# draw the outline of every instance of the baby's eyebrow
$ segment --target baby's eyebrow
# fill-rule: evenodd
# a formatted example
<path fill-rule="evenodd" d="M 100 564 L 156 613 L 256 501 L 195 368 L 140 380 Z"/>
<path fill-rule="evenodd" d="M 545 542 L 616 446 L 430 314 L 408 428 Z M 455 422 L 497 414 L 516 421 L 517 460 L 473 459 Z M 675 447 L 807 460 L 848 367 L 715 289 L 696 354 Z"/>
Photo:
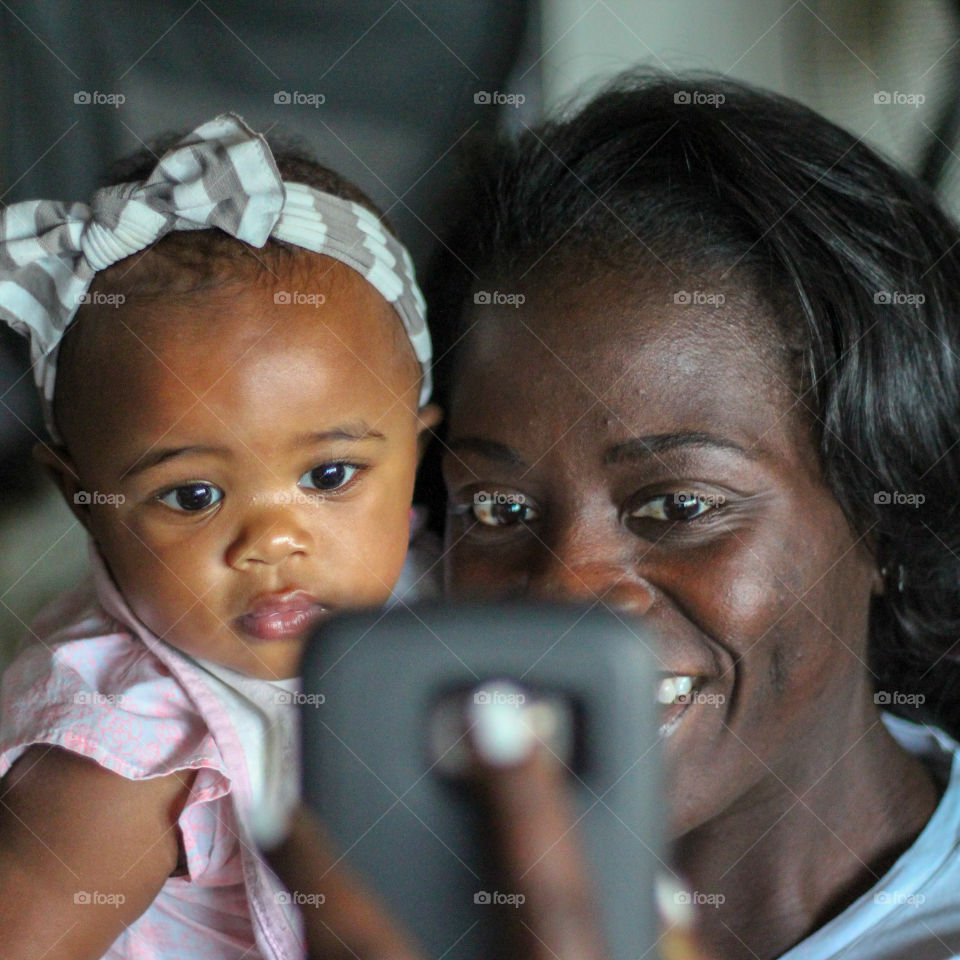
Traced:
<path fill-rule="evenodd" d="M 371 439 L 378 440 L 387 439 L 383 433 L 368 426 L 364 423 L 342 425 L 328 430 L 303 433 L 296 435 L 291 446 L 300 447 L 336 440 L 358 441 Z"/>
<path fill-rule="evenodd" d="M 124 480 L 137 475 L 172 458 L 192 454 L 223 455 L 229 452 L 226 448 L 196 445 L 196 446 L 156 448 L 145 453 L 140 456 L 120 473 L 120 480 Z"/>
<path fill-rule="evenodd" d="M 188 455 L 229 455 L 231 451 L 227 448 L 203 445 L 190 445 L 192 446 L 157 448 L 143 454 L 121 472 L 120 479 L 125 480 L 173 458 Z M 291 447 L 303 447 L 334 440 L 344 440 L 355 442 L 366 440 L 386 440 L 384 434 L 362 423 L 342 425 L 328 430 L 297 434 L 294 438 Z"/>
<path fill-rule="evenodd" d="M 744 447 L 727 438 L 703 432 L 681 432 L 650 435 L 630 438 L 614 445 L 606 450 L 603 460 L 605 465 L 613 465 L 633 461 L 639 461 L 675 449 L 689 447 L 708 447 L 732 451 L 752 460 L 760 458 L 758 452 Z"/>

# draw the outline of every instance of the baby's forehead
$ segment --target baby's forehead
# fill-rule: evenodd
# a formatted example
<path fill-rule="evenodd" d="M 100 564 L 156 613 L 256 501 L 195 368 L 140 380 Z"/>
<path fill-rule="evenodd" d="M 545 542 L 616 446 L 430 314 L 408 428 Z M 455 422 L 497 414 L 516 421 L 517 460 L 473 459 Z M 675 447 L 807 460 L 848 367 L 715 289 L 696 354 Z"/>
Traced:
<path fill-rule="evenodd" d="M 232 280 L 190 293 L 165 298 L 140 296 L 136 290 L 114 303 L 95 299 L 81 311 L 61 345 L 54 402 L 55 414 L 65 436 L 91 417 L 90 411 L 101 404 L 105 381 L 112 384 L 118 402 L 148 403 L 155 394 L 171 395 L 181 385 L 187 407 L 191 392 L 202 392 L 205 384 L 228 378 L 242 389 L 256 390 L 256 377 L 287 366 L 292 377 L 304 377 L 308 362 L 334 356 L 339 364 L 372 371 L 389 382 L 396 380 L 398 367 L 411 379 L 419 376 L 419 368 L 396 312 L 361 275 L 331 258 L 317 257 L 312 269 L 281 274 L 263 271 L 248 282 Z"/>

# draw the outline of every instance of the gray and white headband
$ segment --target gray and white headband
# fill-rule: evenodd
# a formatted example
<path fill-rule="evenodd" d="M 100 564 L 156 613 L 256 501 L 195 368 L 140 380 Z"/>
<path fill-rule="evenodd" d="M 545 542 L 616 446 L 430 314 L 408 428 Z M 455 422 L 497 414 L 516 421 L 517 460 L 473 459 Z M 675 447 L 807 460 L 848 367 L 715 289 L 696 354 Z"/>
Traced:
<path fill-rule="evenodd" d="M 259 249 L 271 237 L 334 258 L 360 273 L 397 311 L 424 374 L 419 403 L 427 403 L 431 390 L 431 342 L 425 319 L 425 306 L 408 252 L 382 225 L 376 216 L 362 206 L 302 184 L 283 181 L 266 140 L 233 114 L 224 114 L 196 128 L 162 157 L 146 181 L 115 185 L 96 191 L 89 204 L 40 201 L 17 202 L 0 211 L 0 319 L 31 340 L 31 357 L 48 430 L 57 438 L 52 412 L 58 346 L 98 271 L 142 250 L 172 231 L 217 228 Z"/>

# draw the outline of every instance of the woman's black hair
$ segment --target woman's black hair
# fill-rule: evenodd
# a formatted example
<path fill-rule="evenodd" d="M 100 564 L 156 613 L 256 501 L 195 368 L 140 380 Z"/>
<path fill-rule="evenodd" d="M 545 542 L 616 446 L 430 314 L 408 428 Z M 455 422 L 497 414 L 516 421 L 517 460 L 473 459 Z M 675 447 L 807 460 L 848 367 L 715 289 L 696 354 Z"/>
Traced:
<path fill-rule="evenodd" d="M 870 543 L 887 577 L 886 592 L 871 605 L 870 650 L 879 702 L 925 697 L 925 714 L 960 730 L 960 234 L 926 187 L 879 156 L 859 139 L 794 101 L 711 75 L 670 76 L 645 72 L 621 76 L 576 113 L 484 148 L 469 184 L 468 221 L 452 240 L 446 280 L 435 301 L 441 310 L 463 300 L 466 283 L 457 288 L 449 269 L 460 264 L 467 283 L 504 281 L 574 254 L 588 266 L 627 268 L 653 255 L 688 272 L 731 276 L 766 299 L 797 359 L 796 396 L 808 413 L 818 443 L 823 473 L 854 529 Z M 458 334 L 440 329 L 440 353 Z"/>

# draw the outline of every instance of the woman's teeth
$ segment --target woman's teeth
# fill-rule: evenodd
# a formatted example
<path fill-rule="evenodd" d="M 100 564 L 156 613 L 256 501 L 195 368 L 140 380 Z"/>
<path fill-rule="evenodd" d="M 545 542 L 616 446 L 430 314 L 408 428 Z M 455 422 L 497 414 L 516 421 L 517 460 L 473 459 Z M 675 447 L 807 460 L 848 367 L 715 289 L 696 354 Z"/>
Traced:
<path fill-rule="evenodd" d="M 694 678 L 690 676 L 672 676 L 661 680 L 657 692 L 657 701 L 663 705 L 670 705 L 685 701 L 693 689 L 694 683 Z"/>

